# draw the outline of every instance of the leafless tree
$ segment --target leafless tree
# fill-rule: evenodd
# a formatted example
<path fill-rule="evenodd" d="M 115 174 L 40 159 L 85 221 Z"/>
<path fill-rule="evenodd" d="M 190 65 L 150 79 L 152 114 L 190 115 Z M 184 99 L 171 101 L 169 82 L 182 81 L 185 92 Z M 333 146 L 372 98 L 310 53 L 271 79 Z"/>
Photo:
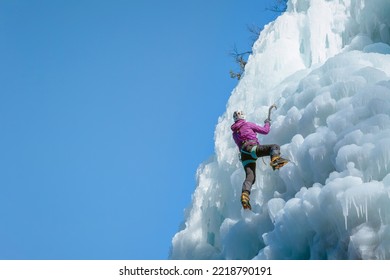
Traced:
<path fill-rule="evenodd" d="M 240 69 L 236 72 L 232 70 L 230 70 L 230 74 L 231 78 L 240 80 L 245 70 L 245 66 L 247 62 L 247 57 L 253 52 L 251 51 L 239 52 L 236 46 L 235 46 L 229 55 L 233 57 L 235 61 L 238 65 Z M 286 11 L 287 7 L 287 1 L 289 0 L 271 0 L 273 1 L 273 5 L 269 8 L 266 9 L 277 13 L 282 13 Z M 247 26 L 248 30 L 252 35 L 251 40 L 252 45 L 258 38 L 263 28 L 257 26 L 253 24 Z"/>
<path fill-rule="evenodd" d="M 230 70 L 230 74 L 231 78 L 236 78 L 239 80 L 241 79 L 242 75 L 245 70 L 245 67 L 247 63 L 247 56 L 253 52 L 251 51 L 241 52 L 241 53 L 237 51 L 236 45 L 231 53 L 230 51 L 230 56 L 232 56 L 235 60 L 239 67 L 239 71 L 237 72 L 232 71 L 234 70 Z"/>

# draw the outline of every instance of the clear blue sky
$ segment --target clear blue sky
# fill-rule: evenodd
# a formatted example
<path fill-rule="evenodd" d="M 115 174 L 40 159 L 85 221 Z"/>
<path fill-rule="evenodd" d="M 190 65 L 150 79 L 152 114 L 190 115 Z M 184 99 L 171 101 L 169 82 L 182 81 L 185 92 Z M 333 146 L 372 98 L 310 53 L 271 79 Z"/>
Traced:
<path fill-rule="evenodd" d="M 210 157 L 214 150 L 214 129 L 219 116 L 223 114 L 228 99 L 237 82 L 229 77 L 229 69 L 238 69 L 229 54 L 235 44 L 240 51 L 250 50 L 252 34 L 246 29 L 248 25 L 262 26 L 278 15 L 264 9 L 272 5 L 272 0 L 196 0 L 191 1 L 173 0 L 114 0 L 2 0 L 0 5 L 0 259 L 164 259 L 168 257 L 171 240 L 183 219 L 183 211 L 190 203 L 195 184 L 195 173 L 199 164 Z"/>

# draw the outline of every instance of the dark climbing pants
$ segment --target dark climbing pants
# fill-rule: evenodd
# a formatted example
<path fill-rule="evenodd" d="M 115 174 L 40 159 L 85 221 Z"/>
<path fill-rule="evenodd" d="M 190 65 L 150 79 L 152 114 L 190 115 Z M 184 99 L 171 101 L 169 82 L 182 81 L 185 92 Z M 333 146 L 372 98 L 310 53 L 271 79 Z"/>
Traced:
<path fill-rule="evenodd" d="M 280 155 L 280 146 L 276 144 L 268 145 L 246 145 L 244 144 L 241 151 L 241 160 L 243 163 L 246 176 L 245 180 L 242 187 L 242 191 L 248 191 L 250 194 L 252 186 L 255 182 L 256 178 L 256 159 L 260 157 L 278 155 Z M 252 151 L 256 151 L 255 154 L 252 154 Z M 255 150 L 254 149 L 255 146 Z"/>

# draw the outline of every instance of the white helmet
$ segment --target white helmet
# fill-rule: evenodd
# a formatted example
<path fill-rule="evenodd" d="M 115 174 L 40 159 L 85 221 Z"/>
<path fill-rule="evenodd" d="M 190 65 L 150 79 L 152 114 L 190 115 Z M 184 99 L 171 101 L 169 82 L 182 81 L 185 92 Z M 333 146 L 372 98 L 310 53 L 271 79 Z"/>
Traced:
<path fill-rule="evenodd" d="M 244 115 L 243 111 L 235 111 L 233 114 L 233 118 L 235 122 L 241 119 L 245 119 L 245 113 Z"/>

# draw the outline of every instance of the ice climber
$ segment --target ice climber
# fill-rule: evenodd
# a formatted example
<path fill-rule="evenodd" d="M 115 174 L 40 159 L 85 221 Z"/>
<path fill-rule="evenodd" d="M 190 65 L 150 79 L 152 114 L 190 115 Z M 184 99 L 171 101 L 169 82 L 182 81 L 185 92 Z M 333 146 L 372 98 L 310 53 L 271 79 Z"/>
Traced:
<path fill-rule="evenodd" d="M 252 185 L 254 184 L 256 177 L 256 161 L 258 157 L 270 156 L 271 158 L 270 166 L 275 170 L 280 168 L 289 162 L 280 156 L 280 146 L 276 144 L 266 145 L 260 145 L 259 141 L 257 137 L 257 133 L 264 134 L 269 134 L 271 122 L 270 119 L 270 115 L 264 122 L 264 127 L 251 122 L 246 121 L 244 113 L 241 111 L 235 111 L 233 115 L 234 123 L 231 127 L 233 138 L 239 149 L 241 159 L 246 176 L 242 186 L 241 202 L 244 209 L 251 209 L 250 200 L 250 196 Z"/>

